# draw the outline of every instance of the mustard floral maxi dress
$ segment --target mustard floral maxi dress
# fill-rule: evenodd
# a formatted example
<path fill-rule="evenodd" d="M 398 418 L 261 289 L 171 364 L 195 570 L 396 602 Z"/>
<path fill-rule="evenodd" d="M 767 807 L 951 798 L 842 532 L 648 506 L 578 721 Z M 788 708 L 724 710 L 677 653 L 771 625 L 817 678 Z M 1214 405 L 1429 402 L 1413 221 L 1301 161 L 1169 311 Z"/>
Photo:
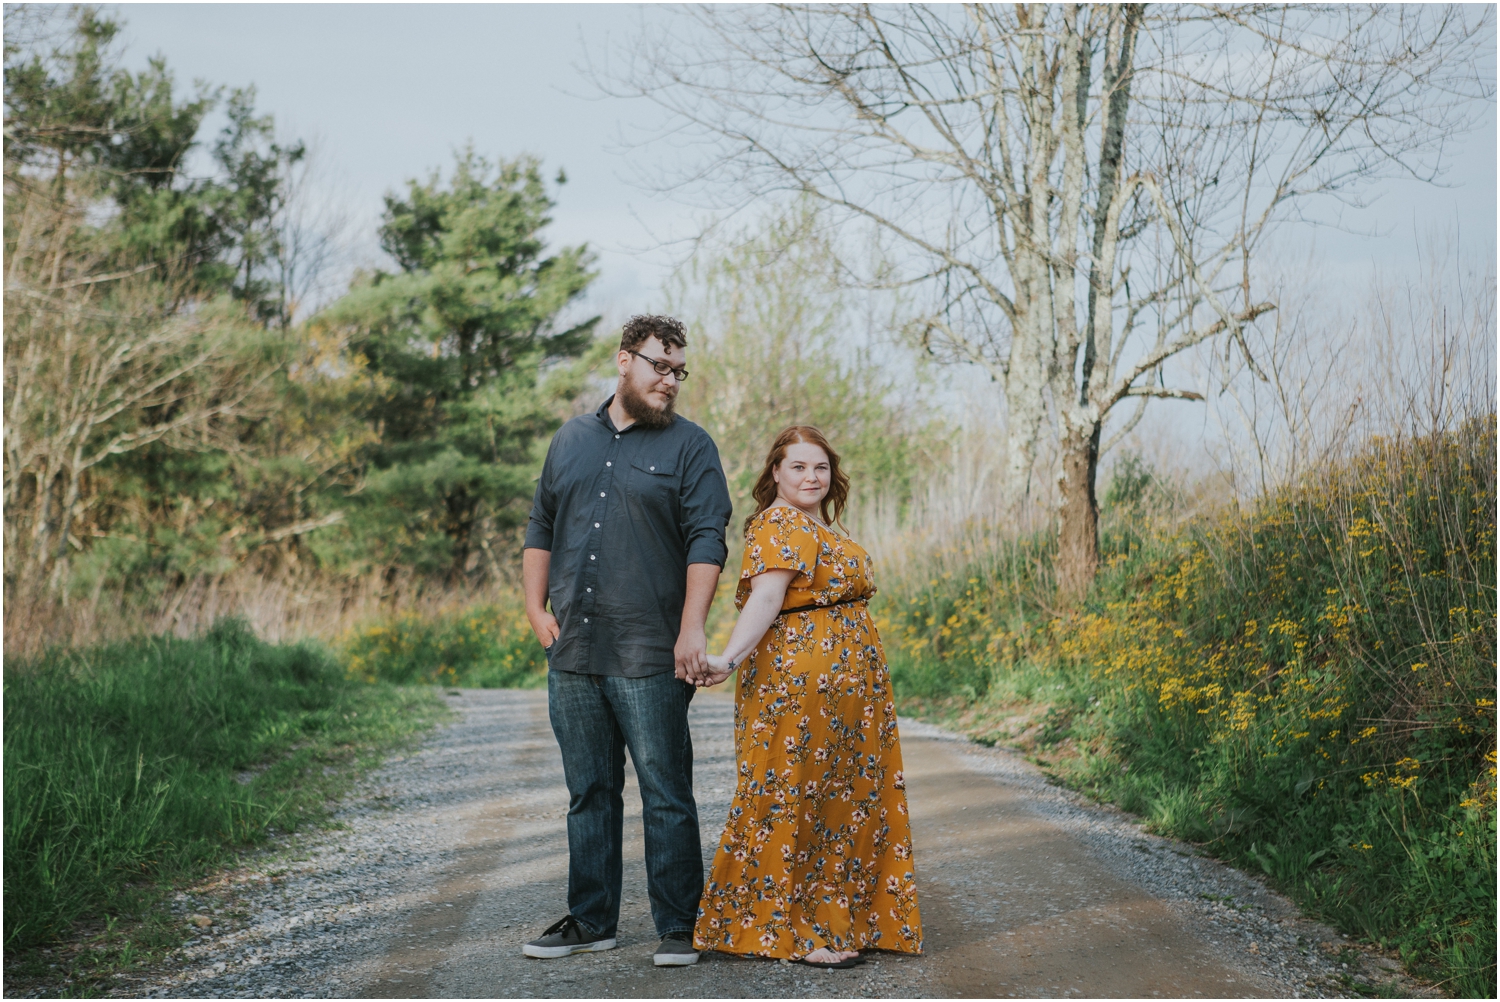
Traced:
<path fill-rule="evenodd" d="M 776 505 L 757 515 L 749 526 L 736 605 L 743 609 L 752 576 L 778 567 L 798 571 L 787 590 L 783 610 L 815 605 L 828 609 L 783 612 L 739 670 L 735 717 L 738 781 L 728 819 L 700 905 L 694 935 L 698 949 L 780 958 L 797 958 L 819 948 L 921 952 L 922 939 L 897 723 L 887 667 L 867 601 L 875 592 L 867 552 L 795 509 Z"/>

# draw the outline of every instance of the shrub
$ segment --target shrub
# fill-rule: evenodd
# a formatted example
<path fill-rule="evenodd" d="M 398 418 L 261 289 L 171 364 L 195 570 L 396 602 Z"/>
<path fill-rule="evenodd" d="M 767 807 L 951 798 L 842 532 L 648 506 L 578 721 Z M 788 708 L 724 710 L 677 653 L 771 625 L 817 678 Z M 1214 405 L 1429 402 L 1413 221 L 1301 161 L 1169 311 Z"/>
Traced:
<path fill-rule="evenodd" d="M 546 684 L 546 657 L 517 601 L 478 606 L 438 615 L 407 614 L 356 631 L 342 646 L 349 677 L 403 684 L 422 683 L 489 688 L 529 688 Z"/>
<path fill-rule="evenodd" d="M 1066 614 L 1048 614 L 1041 578 L 971 578 L 961 586 L 935 579 L 890 615 L 898 691 L 927 695 L 922 686 L 1008 699 L 1044 699 L 1051 707 L 1039 741 L 1072 740 L 1076 753 L 1058 766 L 1066 779 L 1141 813 L 1160 831 L 1206 844 L 1214 852 L 1265 874 L 1317 914 L 1401 952 L 1415 969 L 1439 977 L 1460 993 L 1493 996 L 1495 985 L 1495 426 L 1493 416 L 1438 436 L 1373 441 L 1361 455 L 1266 498 L 1251 511 L 1197 520 L 1178 532 L 1106 531 L 1105 567 L 1087 604 Z M 1016 554 L 1043 552 L 1039 544 L 1022 542 Z"/>

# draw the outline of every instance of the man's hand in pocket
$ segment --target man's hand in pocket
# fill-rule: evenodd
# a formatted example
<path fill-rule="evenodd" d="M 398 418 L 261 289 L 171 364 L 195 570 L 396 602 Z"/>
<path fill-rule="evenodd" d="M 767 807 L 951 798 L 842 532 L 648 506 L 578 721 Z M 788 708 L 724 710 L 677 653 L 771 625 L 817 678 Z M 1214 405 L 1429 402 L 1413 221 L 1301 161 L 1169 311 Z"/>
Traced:
<path fill-rule="evenodd" d="M 549 650 L 555 642 L 560 632 L 560 627 L 555 617 L 549 612 L 543 610 L 535 612 L 528 612 L 528 619 L 535 634 L 543 647 Z"/>

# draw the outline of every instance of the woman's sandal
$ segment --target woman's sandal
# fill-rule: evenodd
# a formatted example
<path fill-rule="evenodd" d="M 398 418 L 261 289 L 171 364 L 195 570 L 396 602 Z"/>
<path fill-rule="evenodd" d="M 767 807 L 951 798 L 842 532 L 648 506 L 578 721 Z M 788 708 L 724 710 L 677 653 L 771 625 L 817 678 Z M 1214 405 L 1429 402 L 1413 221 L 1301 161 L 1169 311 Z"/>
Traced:
<path fill-rule="evenodd" d="M 797 958 L 792 962 L 811 967 L 830 970 L 839 969 L 851 969 L 859 964 L 858 958 L 849 958 L 834 962 L 822 962 L 812 961 L 802 958 Z"/>
<path fill-rule="evenodd" d="M 861 954 L 857 952 L 854 956 L 831 962 L 821 962 L 808 960 L 804 958 L 797 958 L 794 962 L 817 968 L 830 969 L 847 969 L 865 964 L 867 959 Z"/>

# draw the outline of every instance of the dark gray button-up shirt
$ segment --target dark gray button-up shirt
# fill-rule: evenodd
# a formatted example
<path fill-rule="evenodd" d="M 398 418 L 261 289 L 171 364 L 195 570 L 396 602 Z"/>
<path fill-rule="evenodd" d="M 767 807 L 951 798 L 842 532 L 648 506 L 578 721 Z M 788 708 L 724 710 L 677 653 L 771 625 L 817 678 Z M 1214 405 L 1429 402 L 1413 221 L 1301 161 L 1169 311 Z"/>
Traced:
<path fill-rule="evenodd" d="M 688 563 L 725 564 L 725 527 L 733 510 L 716 445 L 702 428 L 680 416 L 664 429 L 648 429 L 635 425 L 617 431 L 607 412 L 612 396 L 593 414 L 572 418 L 553 436 L 537 486 L 524 546 L 551 551 L 548 598 L 561 631 L 548 656 L 550 668 L 579 673 L 641 677 L 674 670 L 674 651 L 685 599 Z"/>

